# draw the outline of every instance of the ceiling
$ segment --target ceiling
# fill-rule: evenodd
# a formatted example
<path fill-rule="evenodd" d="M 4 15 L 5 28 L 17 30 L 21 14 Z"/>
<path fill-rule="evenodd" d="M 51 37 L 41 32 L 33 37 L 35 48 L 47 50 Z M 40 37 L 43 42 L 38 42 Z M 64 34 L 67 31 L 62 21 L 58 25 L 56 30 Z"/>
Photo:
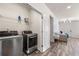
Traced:
<path fill-rule="evenodd" d="M 75 17 L 79 17 L 79 3 L 46 3 L 47 6 L 55 15 L 56 16 L 61 19 L 66 18 Z M 69 9 L 67 9 L 67 6 L 71 6 L 71 8 Z"/>

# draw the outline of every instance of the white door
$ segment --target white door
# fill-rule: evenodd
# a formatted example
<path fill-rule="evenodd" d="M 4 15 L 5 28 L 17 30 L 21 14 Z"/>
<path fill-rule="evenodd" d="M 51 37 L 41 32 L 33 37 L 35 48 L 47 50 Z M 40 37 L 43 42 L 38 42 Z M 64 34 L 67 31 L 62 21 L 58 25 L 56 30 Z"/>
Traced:
<path fill-rule="evenodd" d="M 71 36 L 75 38 L 79 38 L 79 21 L 78 20 L 74 20 L 72 21 L 71 22 Z"/>

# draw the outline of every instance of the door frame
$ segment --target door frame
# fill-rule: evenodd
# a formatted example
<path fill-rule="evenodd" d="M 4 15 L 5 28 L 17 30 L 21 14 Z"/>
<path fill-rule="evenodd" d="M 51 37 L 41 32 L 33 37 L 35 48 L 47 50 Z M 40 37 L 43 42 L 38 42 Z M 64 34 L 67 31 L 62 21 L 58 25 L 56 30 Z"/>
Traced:
<path fill-rule="evenodd" d="M 51 45 L 51 36 L 53 41 L 52 42 L 54 42 L 53 35 L 54 31 L 53 27 L 54 29 L 54 17 L 50 16 L 49 15 L 50 19 L 50 43 Z M 52 37 L 51 34 L 51 22 L 52 24 Z"/>

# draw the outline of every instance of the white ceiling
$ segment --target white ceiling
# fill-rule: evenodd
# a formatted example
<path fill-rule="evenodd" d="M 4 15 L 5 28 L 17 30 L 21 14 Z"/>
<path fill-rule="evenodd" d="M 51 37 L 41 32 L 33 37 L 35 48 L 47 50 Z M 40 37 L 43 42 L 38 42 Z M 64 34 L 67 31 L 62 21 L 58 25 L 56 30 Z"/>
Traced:
<path fill-rule="evenodd" d="M 46 3 L 46 4 L 48 7 L 55 15 L 56 16 L 61 19 L 66 18 L 75 17 L 79 17 L 79 3 Z M 71 9 L 67 9 L 67 6 L 71 6 Z"/>

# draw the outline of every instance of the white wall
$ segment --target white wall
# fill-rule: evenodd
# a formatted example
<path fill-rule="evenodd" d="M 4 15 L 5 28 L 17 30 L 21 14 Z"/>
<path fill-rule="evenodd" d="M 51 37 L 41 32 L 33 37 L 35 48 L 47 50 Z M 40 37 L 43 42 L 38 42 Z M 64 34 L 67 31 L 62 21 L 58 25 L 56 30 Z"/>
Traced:
<path fill-rule="evenodd" d="M 31 29 L 33 33 L 37 33 L 38 35 L 38 50 L 42 51 L 41 45 L 42 45 L 41 41 L 42 42 L 41 36 L 42 38 L 41 27 L 41 14 L 40 14 L 36 11 L 32 9 L 30 11 L 30 20 L 31 18 L 30 27 L 30 31 Z"/>
<path fill-rule="evenodd" d="M 28 28 L 29 30 L 28 25 L 26 25 L 23 18 L 26 17 L 26 18 L 29 17 L 29 12 L 28 7 L 27 9 L 24 5 L 20 4 L 9 4 L 5 3 L 3 4 L 4 3 L 0 4 L 0 31 L 3 30 L 7 30 L 7 28 L 10 30 L 18 30 L 20 32 L 24 30 L 28 30 Z M 22 20 L 20 24 L 18 21 L 18 16 L 21 16 L 22 18 Z"/>
<path fill-rule="evenodd" d="M 50 14 L 52 17 L 56 17 L 54 15 L 48 8 L 44 3 L 29 3 L 31 6 L 43 14 L 43 51 L 47 50 L 50 46 L 50 16 L 49 18 Z M 57 30 L 58 26 L 58 18 L 57 21 L 55 18 L 54 20 L 54 24 L 55 22 L 54 26 L 54 30 L 55 30 L 59 31 Z"/>
<path fill-rule="evenodd" d="M 79 23 L 79 20 L 77 19 L 78 20 L 74 19 L 68 19 L 70 20 L 66 20 L 64 23 L 64 21 L 60 21 L 59 23 L 60 27 L 59 25 L 60 30 L 61 30 L 66 33 L 68 33 L 70 37 L 79 38 L 79 25 L 78 27 Z"/>
<path fill-rule="evenodd" d="M 55 17 L 54 20 L 54 33 L 59 33 L 59 19 Z"/>
<path fill-rule="evenodd" d="M 62 31 L 66 33 L 70 34 L 71 24 L 71 22 L 69 21 L 64 21 L 66 22 L 60 21 L 62 22 L 59 22 L 60 31 Z"/>

